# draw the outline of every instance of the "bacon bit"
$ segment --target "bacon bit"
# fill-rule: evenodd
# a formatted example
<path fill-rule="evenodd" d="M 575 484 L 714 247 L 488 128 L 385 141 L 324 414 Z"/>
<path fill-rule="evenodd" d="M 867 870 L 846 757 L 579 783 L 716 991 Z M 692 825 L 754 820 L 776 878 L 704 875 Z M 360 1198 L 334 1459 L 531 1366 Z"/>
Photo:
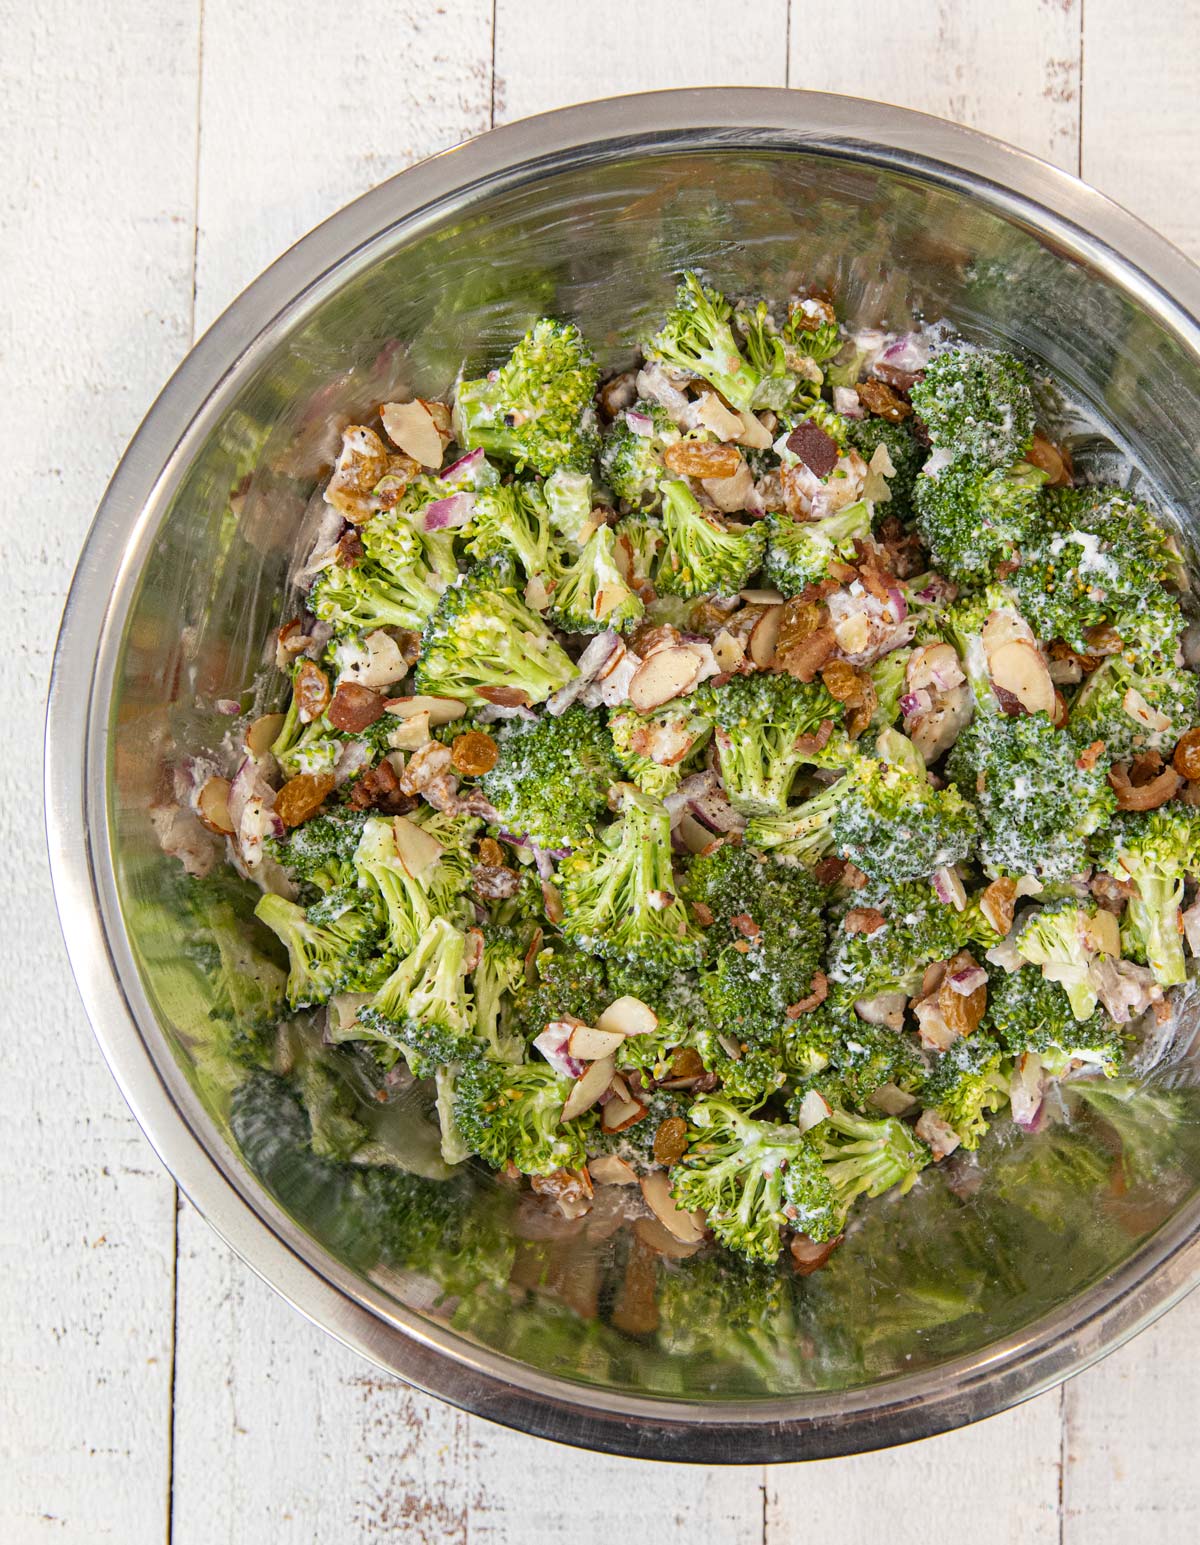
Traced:
<path fill-rule="evenodd" d="M 1155 777 L 1141 784 L 1133 784 L 1129 764 L 1115 764 L 1108 772 L 1108 781 L 1116 796 L 1117 805 L 1119 809 L 1144 811 L 1158 808 L 1174 797 L 1183 782 L 1178 772 L 1172 767 L 1166 767 Z"/>
<path fill-rule="evenodd" d="M 795 455 L 819 478 L 826 479 L 836 466 L 839 459 L 839 451 L 836 441 L 812 420 L 804 420 L 788 436 L 786 442 L 787 449 Z"/>
<path fill-rule="evenodd" d="M 826 568 L 829 575 L 843 585 L 848 585 L 858 577 L 858 570 L 852 565 L 843 562 L 839 559 L 834 558 L 827 561 Z"/>
<path fill-rule="evenodd" d="M 868 877 L 865 872 L 861 870 L 851 862 L 847 861 L 843 872 L 842 883 L 854 890 L 865 888 L 868 882 Z"/>
<path fill-rule="evenodd" d="M 788 1006 L 785 1011 L 787 1017 L 794 1020 L 806 1013 L 813 1011 L 827 998 L 829 989 L 827 975 L 819 970 L 814 976 L 810 985 L 810 994 L 796 1003 Z"/>
<path fill-rule="evenodd" d="M 874 908 L 854 908 L 847 912 L 843 920 L 843 929 L 850 936 L 861 934 L 870 936 L 886 926 L 887 919 L 883 913 Z"/>
<path fill-rule="evenodd" d="M 896 585 L 895 577 L 882 568 L 872 555 L 867 562 L 860 566 L 859 572 L 863 585 L 875 599 L 885 604 L 891 600 L 891 591 Z"/>
<path fill-rule="evenodd" d="M 1083 750 L 1076 760 L 1076 766 L 1082 770 L 1091 770 L 1106 750 L 1106 743 L 1102 740 L 1096 740 Z"/>
<path fill-rule="evenodd" d="M 276 795 L 274 808 L 281 821 L 287 828 L 294 828 L 316 813 L 334 787 L 334 777 L 332 773 L 324 773 L 319 775 L 301 774 L 285 783 Z"/>
<path fill-rule="evenodd" d="M 819 861 L 813 868 L 813 875 L 819 884 L 826 885 L 835 885 L 842 879 L 847 866 L 846 861 L 834 856 L 827 856 Z"/>
<path fill-rule="evenodd" d="M 897 515 L 888 513 L 881 523 L 879 537 L 892 571 L 901 579 L 907 579 L 923 572 L 927 566 L 920 538 L 916 533 L 907 532 Z"/>
<path fill-rule="evenodd" d="M 478 695 L 494 705 L 505 707 L 530 707 L 530 700 L 528 694 L 524 689 L 502 686 L 482 687 L 477 689 Z"/>
<path fill-rule="evenodd" d="M 701 902 L 693 902 L 692 907 L 693 915 L 700 926 L 706 928 L 711 926 L 715 920 L 712 910 L 705 904 Z"/>
<path fill-rule="evenodd" d="M 752 945 L 744 939 L 738 939 L 733 941 L 732 948 L 740 953 L 747 954 L 751 953 Z"/>
<path fill-rule="evenodd" d="M 755 941 L 761 934 L 761 929 L 749 914 L 743 912 L 732 916 L 730 920 L 730 926 L 746 938 Z"/>
<path fill-rule="evenodd" d="M 329 679 L 326 673 L 311 660 L 304 660 L 297 671 L 293 686 L 300 722 L 307 724 L 320 717 L 330 702 L 331 693 Z"/>
<path fill-rule="evenodd" d="M 1177 772 L 1190 781 L 1200 779 L 1200 728 L 1192 728 L 1181 737 L 1175 746 L 1172 757 L 1172 764 Z"/>
<path fill-rule="evenodd" d="M 830 1241 L 816 1242 L 805 1234 L 797 1233 L 792 1238 L 789 1247 L 795 1273 L 799 1278 L 811 1275 L 824 1266 L 844 1236 L 840 1235 Z"/>
<path fill-rule="evenodd" d="M 870 413 L 892 423 L 899 423 L 914 413 L 911 405 L 903 400 L 887 382 L 872 380 L 858 384 L 856 389 L 860 400 Z"/>
<path fill-rule="evenodd" d="M 837 652 L 837 639 L 831 626 L 822 626 L 804 639 L 785 649 L 777 645 L 774 668 L 791 675 L 803 683 L 811 683 L 819 671 Z"/>
<path fill-rule="evenodd" d="M 451 746 L 451 760 L 456 771 L 465 776 L 478 776 L 491 770 L 499 759 L 499 749 L 494 739 L 484 731 L 472 730 L 456 736 Z"/>
<path fill-rule="evenodd" d="M 337 729 L 349 734 L 358 734 L 377 721 L 384 712 L 384 698 L 381 694 L 367 687 L 351 682 L 340 682 L 328 706 L 327 715 L 330 723 Z"/>
<path fill-rule="evenodd" d="M 401 792 L 397 774 L 391 763 L 385 760 L 376 767 L 365 772 L 355 783 L 349 796 L 348 807 L 354 810 L 379 809 L 388 814 L 404 814 L 417 807 L 417 798 Z"/>
<path fill-rule="evenodd" d="M 911 389 L 924 375 L 923 371 L 915 372 L 881 361 L 874 366 L 875 377 L 893 387 L 900 393 L 907 394 Z"/>
<path fill-rule="evenodd" d="M 364 557 L 364 547 L 358 531 L 352 527 L 341 536 L 335 547 L 335 559 L 338 565 L 347 569 L 355 567 Z"/>
<path fill-rule="evenodd" d="M 796 737 L 793 745 L 796 752 L 803 755 L 810 755 L 820 752 L 828 742 L 832 733 L 833 725 L 832 720 L 823 720 L 815 732 L 806 733 Z"/>

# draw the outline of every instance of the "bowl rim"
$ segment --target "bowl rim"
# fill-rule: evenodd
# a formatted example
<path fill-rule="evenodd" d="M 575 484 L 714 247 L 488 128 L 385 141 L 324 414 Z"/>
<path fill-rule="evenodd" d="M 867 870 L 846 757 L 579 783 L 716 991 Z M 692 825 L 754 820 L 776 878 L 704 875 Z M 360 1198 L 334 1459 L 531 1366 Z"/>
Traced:
<path fill-rule="evenodd" d="M 584 161 L 663 150 L 778 149 L 846 156 L 970 192 L 1118 281 L 1199 357 L 1200 269 L 1142 222 L 1070 174 L 973 130 L 916 112 L 852 97 L 768 88 L 719 88 L 651 92 L 581 104 L 494 129 L 389 178 L 329 218 L 282 255 L 227 308 L 181 362 L 139 426 L 99 505 L 69 590 L 54 657 L 44 738 L 46 826 L 54 894 L 72 970 L 101 1051 L 144 1134 L 187 1196 L 231 1250 L 304 1315 L 379 1366 L 455 1406 L 531 1434 L 615 1454 L 675 1461 L 743 1463 L 832 1457 L 912 1441 L 992 1415 L 1080 1371 L 1149 1324 L 1200 1282 L 1200 1197 L 1179 1210 L 1111 1274 L 1022 1330 L 972 1354 L 872 1386 L 752 1401 L 702 1403 L 606 1391 L 546 1374 L 479 1346 L 408 1309 L 332 1260 L 236 1164 L 167 1045 L 140 980 L 118 906 L 105 793 L 110 698 L 123 628 L 149 546 L 199 443 L 275 340 L 401 233 L 414 233 L 493 191 Z"/>

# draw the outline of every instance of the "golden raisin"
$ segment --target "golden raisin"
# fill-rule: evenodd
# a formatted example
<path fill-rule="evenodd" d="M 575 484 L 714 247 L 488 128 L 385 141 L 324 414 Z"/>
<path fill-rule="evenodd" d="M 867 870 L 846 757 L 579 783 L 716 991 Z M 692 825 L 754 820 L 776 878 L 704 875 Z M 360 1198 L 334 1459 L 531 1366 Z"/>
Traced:
<path fill-rule="evenodd" d="M 856 388 L 859 399 L 869 412 L 884 419 L 889 422 L 898 423 L 911 415 L 913 411 L 911 405 L 902 398 L 888 385 L 881 381 L 873 380 L 860 383 Z"/>
<path fill-rule="evenodd" d="M 654 1159 L 661 1165 L 668 1166 L 682 1158 L 687 1149 L 687 1124 L 683 1118 L 677 1116 L 668 1118 L 660 1123 L 656 1131 L 653 1144 Z"/>
<path fill-rule="evenodd" d="M 1200 779 L 1200 728 L 1193 728 L 1186 732 L 1176 744 L 1172 758 L 1172 763 L 1176 771 L 1189 780 Z"/>
<path fill-rule="evenodd" d="M 457 772 L 466 776 L 477 776 L 485 773 L 495 766 L 499 756 L 498 748 L 493 738 L 486 733 L 478 730 L 471 730 L 458 735 L 452 743 L 451 752 L 452 763 Z"/>
<path fill-rule="evenodd" d="M 669 470 L 677 476 L 686 476 L 704 479 L 720 479 L 734 476 L 742 465 L 739 449 L 733 445 L 681 440 L 666 448 L 662 458 Z"/>
<path fill-rule="evenodd" d="M 496 867 L 504 865 L 506 857 L 504 850 L 494 838 L 484 837 L 479 844 L 479 862 L 485 866 Z"/>
<path fill-rule="evenodd" d="M 285 783 L 276 794 L 275 810 L 285 826 L 292 828 L 298 826 L 316 812 L 334 787 L 333 773 L 324 773 L 317 775 L 303 773 Z"/>
<path fill-rule="evenodd" d="M 986 1011 L 987 997 L 986 983 L 967 995 L 954 989 L 952 978 L 956 973 L 975 967 L 977 963 L 969 952 L 962 951 L 949 962 L 947 973 L 938 992 L 938 1006 L 948 1027 L 959 1035 L 968 1036 L 980 1025 Z"/>
<path fill-rule="evenodd" d="M 673 1052 L 670 1064 L 670 1075 L 671 1079 L 699 1077 L 704 1074 L 704 1066 L 699 1054 L 693 1047 L 679 1047 Z"/>

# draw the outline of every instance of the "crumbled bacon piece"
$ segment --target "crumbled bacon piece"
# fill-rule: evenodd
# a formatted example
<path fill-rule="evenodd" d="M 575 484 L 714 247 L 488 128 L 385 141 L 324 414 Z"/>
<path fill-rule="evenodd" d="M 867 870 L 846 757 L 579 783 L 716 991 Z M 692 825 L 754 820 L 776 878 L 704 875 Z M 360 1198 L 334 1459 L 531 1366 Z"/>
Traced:
<path fill-rule="evenodd" d="M 843 922 L 843 928 L 848 935 L 871 935 L 886 926 L 886 916 L 876 908 L 853 908 L 846 913 Z"/>
<path fill-rule="evenodd" d="M 796 456 L 819 478 L 826 479 L 836 466 L 839 459 L 839 451 L 836 441 L 817 424 L 810 420 L 804 420 L 787 436 L 786 447 Z"/>
<path fill-rule="evenodd" d="M 814 976 L 810 985 L 810 992 L 806 997 L 787 1007 L 785 1011 L 787 1018 L 796 1019 L 814 1010 L 827 998 L 829 989 L 828 980 L 824 972 L 818 971 Z"/>
<path fill-rule="evenodd" d="M 859 399 L 869 412 L 892 423 L 899 423 L 914 413 L 911 405 L 898 395 L 896 391 L 884 381 L 872 380 L 858 384 L 857 390 Z"/>
<path fill-rule="evenodd" d="M 348 801 L 349 808 L 356 810 L 377 809 L 386 814 L 404 814 L 415 808 L 418 802 L 415 797 L 401 791 L 398 775 L 390 762 L 385 759 L 376 767 L 365 772 L 353 785 Z"/>
<path fill-rule="evenodd" d="M 730 919 L 730 926 L 744 937 L 750 940 L 755 940 L 760 936 L 761 930 L 759 926 L 749 914 L 745 913 L 734 914 Z"/>
<path fill-rule="evenodd" d="M 364 686 L 352 682 L 344 681 L 339 683 L 328 706 L 327 715 L 330 723 L 337 729 L 349 734 L 357 734 L 366 729 L 380 718 L 384 711 L 384 698 L 382 694 Z"/>
<path fill-rule="evenodd" d="M 1106 747 L 1104 740 L 1096 740 L 1084 749 L 1076 759 L 1076 766 L 1082 770 L 1091 770 L 1105 751 Z"/>

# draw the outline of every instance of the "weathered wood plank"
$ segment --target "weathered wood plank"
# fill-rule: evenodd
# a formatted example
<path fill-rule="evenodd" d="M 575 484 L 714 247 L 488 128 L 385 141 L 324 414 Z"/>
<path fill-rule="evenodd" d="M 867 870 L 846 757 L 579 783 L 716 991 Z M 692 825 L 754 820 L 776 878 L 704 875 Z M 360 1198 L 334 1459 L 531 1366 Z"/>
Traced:
<path fill-rule="evenodd" d="M 945 4 L 922 0 L 898 6 L 891 0 L 859 0 L 859 4 L 824 9 L 818 15 L 795 3 L 792 9 L 789 82 L 792 87 L 835 91 L 887 101 L 947 118 L 1003 138 L 1074 172 L 1078 157 L 1081 0 L 999 0 L 994 4 Z"/>
<path fill-rule="evenodd" d="M 613 0 L 603 5 L 564 4 L 559 0 L 496 0 L 495 115 L 497 124 L 581 101 L 653 89 L 710 85 L 784 85 L 786 81 L 787 0 L 763 0 L 733 10 L 715 0 L 693 0 L 685 6 L 646 4 L 641 0 Z"/>
<path fill-rule="evenodd" d="M 1138 6 L 1135 11 L 1115 0 L 1086 0 L 1083 87 L 1082 175 L 1175 242 L 1194 259 L 1200 261 L 1200 199 L 1197 195 L 1197 166 L 1200 161 L 1200 106 L 1195 87 L 1195 64 L 1200 55 L 1200 0 Z"/>
<path fill-rule="evenodd" d="M 0 893 L 4 898 L 7 959 L 22 973 L 0 1010 L 0 1072 L 6 1112 L 0 1162 L 5 1227 L 0 1234 L 0 1322 L 4 1327 L 4 1372 L 0 1393 L 0 1538 L 13 1541 L 159 1540 L 165 1529 L 169 1474 L 174 1187 L 140 1135 L 98 1053 L 70 978 L 50 897 L 40 815 L 43 700 L 61 603 L 91 514 L 125 442 L 189 340 L 198 22 L 194 0 L 174 0 L 148 11 L 127 0 L 104 10 L 71 0 L 45 11 L 4 1 L 0 6 L 0 92 L 5 121 L 0 173 L 0 456 L 12 473 L 0 488 L 0 565 L 8 579 L 9 682 L 4 696 L 9 757 L 0 816 Z"/>

